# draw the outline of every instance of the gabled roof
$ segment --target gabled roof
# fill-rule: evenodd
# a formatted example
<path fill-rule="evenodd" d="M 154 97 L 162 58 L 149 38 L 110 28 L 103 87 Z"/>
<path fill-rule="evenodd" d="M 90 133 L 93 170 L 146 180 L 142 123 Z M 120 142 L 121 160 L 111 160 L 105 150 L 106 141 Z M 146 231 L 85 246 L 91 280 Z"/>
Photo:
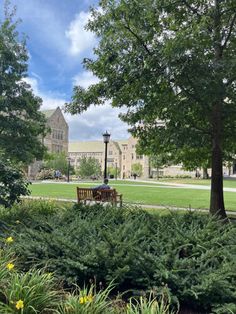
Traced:
<path fill-rule="evenodd" d="M 40 111 L 45 115 L 46 118 L 50 118 L 57 109 L 56 107 L 56 109 L 44 110 Z"/>

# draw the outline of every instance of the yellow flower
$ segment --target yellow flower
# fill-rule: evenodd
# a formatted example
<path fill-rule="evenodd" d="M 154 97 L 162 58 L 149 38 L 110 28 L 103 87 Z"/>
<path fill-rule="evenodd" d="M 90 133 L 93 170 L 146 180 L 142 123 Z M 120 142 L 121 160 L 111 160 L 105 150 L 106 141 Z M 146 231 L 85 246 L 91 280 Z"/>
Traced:
<path fill-rule="evenodd" d="M 12 270 L 13 269 L 15 265 L 12 263 L 8 263 L 6 267 L 7 267 L 8 270 Z"/>
<path fill-rule="evenodd" d="M 16 309 L 18 309 L 19 310 L 24 308 L 24 304 L 23 300 L 18 300 L 16 303 Z"/>
<path fill-rule="evenodd" d="M 80 297 L 79 299 L 79 303 L 82 304 L 86 303 L 86 298 L 84 297 Z"/>
<path fill-rule="evenodd" d="M 88 295 L 86 299 L 88 302 L 92 302 L 93 300 L 93 296 L 92 295 Z"/>
<path fill-rule="evenodd" d="M 13 240 L 14 242 L 13 237 L 9 236 L 11 237 L 6 238 L 6 243 L 9 244 L 13 242 Z"/>

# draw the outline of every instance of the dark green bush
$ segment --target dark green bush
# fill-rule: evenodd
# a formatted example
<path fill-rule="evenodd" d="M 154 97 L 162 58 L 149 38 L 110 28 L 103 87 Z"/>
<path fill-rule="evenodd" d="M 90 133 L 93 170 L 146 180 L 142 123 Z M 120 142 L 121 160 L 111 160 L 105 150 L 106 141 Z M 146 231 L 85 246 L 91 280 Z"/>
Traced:
<path fill-rule="evenodd" d="M 25 195 L 29 195 L 30 193 L 28 187 L 29 183 L 26 179 L 23 172 L 22 171 L 17 165 L 12 163 L 10 160 L 5 158 L 0 154 L 0 206 L 9 207 L 16 203 L 20 201 L 20 196 Z"/>
<path fill-rule="evenodd" d="M 194 213 L 178 214 L 172 214 L 161 217 L 155 216 L 137 208 L 128 208 L 118 209 L 97 205 L 89 207 L 83 206 L 77 206 L 57 209 L 56 204 L 51 204 L 51 209 L 47 210 L 47 205 L 36 205 L 36 210 L 30 209 L 28 216 L 21 213 L 20 223 L 16 224 L 18 211 L 14 210 L 14 215 L 4 216 L 4 223 L 10 225 L 6 236 L 13 235 L 15 240 L 12 245 L 20 258 L 19 262 L 23 270 L 28 270 L 32 265 L 40 267 L 47 267 L 48 271 L 53 272 L 68 286 L 75 282 L 81 285 L 92 280 L 106 284 L 114 278 L 119 290 L 123 291 L 129 289 L 151 291 L 149 290 L 162 291 L 163 287 L 167 288 L 173 296 L 178 298 L 181 305 L 214 313 L 235 313 L 236 295 L 236 227 L 231 224 L 221 224 L 208 216 Z"/>

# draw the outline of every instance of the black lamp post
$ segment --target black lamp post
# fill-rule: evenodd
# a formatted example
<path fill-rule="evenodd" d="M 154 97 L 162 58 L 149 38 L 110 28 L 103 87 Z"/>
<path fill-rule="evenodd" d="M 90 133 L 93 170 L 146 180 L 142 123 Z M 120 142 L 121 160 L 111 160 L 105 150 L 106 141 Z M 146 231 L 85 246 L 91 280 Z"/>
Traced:
<path fill-rule="evenodd" d="M 103 135 L 103 139 L 105 144 L 105 158 L 104 173 L 104 181 L 107 177 L 107 146 L 109 142 L 110 138 L 110 134 L 106 131 Z"/>
<path fill-rule="evenodd" d="M 115 164 L 115 178 L 117 181 L 117 161 Z"/>
<path fill-rule="evenodd" d="M 70 180 L 70 164 L 71 158 L 69 157 L 67 157 L 68 164 L 67 171 L 67 181 L 69 184 Z"/>

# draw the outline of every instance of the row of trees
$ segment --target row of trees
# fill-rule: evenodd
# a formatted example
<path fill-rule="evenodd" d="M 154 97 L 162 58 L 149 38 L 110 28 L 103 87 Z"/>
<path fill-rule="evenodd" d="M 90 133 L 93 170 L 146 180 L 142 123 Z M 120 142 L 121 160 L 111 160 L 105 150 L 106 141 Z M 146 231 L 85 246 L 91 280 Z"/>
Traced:
<path fill-rule="evenodd" d="M 92 157 L 81 157 L 78 168 L 75 168 L 70 165 L 70 174 L 74 174 L 78 176 L 84 178 L 93 177 L 98 177 L 102 175 L 102 171 L 101 166 L 97 159 Z M 58 170 L 60 171 L 62 175 L 66 175 L 68 172 L 68 166 L 67 155 L 64 152 L 60 153 L 55 153 L 47 154 L 47 158 L 44 160 L 41 171 L 48 170 L 52 170 L 51 177 L 53 176 L 53 171 Z M 115 167 L 109 166 L 107 170 L 108 170 L 108 176 L 115 178 L 120 177 L 121 172 L 119 167 Z M 142 176 L 143 171 L 142 166 L 140 163 L 133 164 L 131 169 L 132 173 L 138 176 Z M 49 174 L 45 172 L 47 176 Z"/>

